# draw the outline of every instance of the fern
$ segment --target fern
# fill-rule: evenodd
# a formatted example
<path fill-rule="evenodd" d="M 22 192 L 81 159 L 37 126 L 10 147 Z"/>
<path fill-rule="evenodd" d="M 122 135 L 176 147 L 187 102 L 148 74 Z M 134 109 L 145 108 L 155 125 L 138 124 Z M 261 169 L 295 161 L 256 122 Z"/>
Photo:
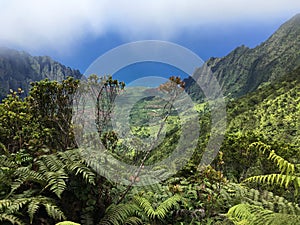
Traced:
<path fill-rule="evenodd" d="M 4 213 L 0 213 L 0 220 L 1 222 L 6 221 L 10 222 L 11 224 L 22 225 L 27 225 L 23 222 L 17 217 L 13 215 Z"/>
<path fill-rule="evenodd" d="M 179 201 L 183 200 L 179 195 L 175 195 L 168 198 L 159 205 L 155 209 L 147 198 L 139 196 L 134 196 L 133 200 L 134 201 L 126 204 L 119 204 L 115 205 L 115 204 L 110 205 L 107 209 L 104 217 L 100 221 L 99 225 L 105 225 L 134 224 L 132 225 L 139 224 L 143 224 L 143 221 L 153 221 L 158 220 L 162 221 L 170 212 L 174 208 L 179 205 Z"/>
<path fill-rule="evenodd" d="M 171 210 L 173 208 L 179 205 L 178 202 L 182 200 L 182 199 L 179 195 L 175 195 L 171 197 L 170 197 L 163 202 L 155 209 L 152 206 L 148 199 L 144 198 L 145 197 L 135 196 L 134 199 L 135 203 L 138 205 L 147 216 L 150 219 L 156 219 L 163 220 L 168 214 Z"/>
<path fill-rule="evenodd" d="M 48 188 L 60 198 L 61 198 L 61 196 L 62 192 L 66 189 L 66 185 L 65 180 L 66 178 L 67 180 L 68 176 L 62 168 L 61 170 L 54 172 L 48 172 L 45 174 L 47 177 L 47 185 L 44 189 Z"/>
<path fill-rule="evenodd" d="M 21 198 L 19 199 L 12 199 L 14 200 L 6 199 L 0 200 L 0 211 L 8 213 L 8 214 L 12 214 L 19 211 L 29 200 L 30 199 L 25 198 Z"/>
<path fill-rule="evenodd" d="M 80 153 L 77 151 L 79 150 L 71 150 L 67 151 L 58 153 L 58 156 L 62 163 L 63 162 L 64 164 L 66 169 L 70 172 L 75 172 L 75 175 L 81 175 L 84 180 L 88 183 L 94 185 L 95 185 L 95 174 L 87 165 L 82 159 Z"/>
<path fill-rule="evenodd" d="M 246 204 L 239 204 L 230 208 L 227 214 L 228 218 L 236 224 L 249 224 L 249 221 L 253 220 L 256 217 L 251 213 L 249 208 L 251 207 L 250 205 Z M 256 206 L 251 206 L 253 207 L 258 207 Z"/>
<path fill-rule="evenodd" d="M 127 225 L 134 225 L 143 224 L 142 220 L 140 218 L 133 216 L 129 217 L 128 217 L 125 222 L 124 224 Z"/>
<path fill-rule="evenodd" d="M 25 167 L 20 167 L 15 171 L 15 175 L 19 177 L 20 181 L 23 180 L 21 181 L 31 180 L 36 182 L 42 184 L 46 183 L 46 178 L 43 174 L 30 169 L 31 168 Z"/>
<path fill-rule="evenodd" d="M 238 204 L 230 209 L 227 214 L 228 217 L 236 224 L 259 225 L 280 225 L 284 224 L 287 225 L 291 225 L 300 224 L 300 216 L 298 215 L 279 213 L 274 213 L 273 211 L 264 209 L 264 208 L 257 206 L 245 204 Z"/>
<path fill-rule="evenodd" d="M 46 190 L 50 190 L 60 198 L 62 193 L 66 190 L 67 186 L 66 181 L 69 177 L 69 174 L 79 175 L 88 183 L 94 185 L 95 183 L 95 174 L 82 160 L 78 152 L 74 150 L 64 152 L 53 155 L 49 155 L 43 156 L 38 159 L 36 163 L 38 165 L 38 169 L 39 170 L 35 171 L 28 167 L 21 167 L 15 170 L 15 175 L 18 177 L 12 185 L 11 193 L 18 189 L 25 181 L 30 181 L 38 183 L 43 187 L 42 191 Z M 4 160 L 5 163 L 10 165 L 8 160 Z"/>
<path fill-rule="evenodd" d="M 66 165 L 56 156 L 58 155 L 48 155 L 46 156 L 42 156 L 40 159 L 46 164 L 43 164 L 47 167 L 48 171 L 50 171 L 55 172 L 60 170 Z"/>
<path fill-rule="evenodd" d="M 13 218 L 17 218 L 15 214 L 16 214 L 21 211 L 20 210 L 26 206 L 27 206 L 27 212 L 29 216 L 30 222 L 31 223 L 32 223 L 34 216 L 37 212 L 40 207 L 40 206 L 44 206 L 48 215 L 52 218 L 58 220 L 66 219 L 65 218 L 64 213 L 57 207 L 54 201 L 50 198 L 49 198 L 42 196 L 23 198 L 15 198 L 18 196 L 14 196 L 14 198 L 10 199 L 6 199 L 0 200 L 0 214 L 3 214 L 11 216 Z"/>
<path fill-rule="evenodd" d="M 272 174 L 262 175 L 250 177 L 244 180 L 244 182 L 253 182 L 266 183 L 270 185 L 276 185 L 285 186 L 286 189 L 292 183 L 295 189 L 295 195 L 299 195 L 298 194 L 300 187 L 300 178 L 296 173 L 295 168 L 297 168 L 296 165 L 289 162 L 283 158 L 277 155 L 274 150 L 271 150 L 271 147 L 261 142 L 256 142 L 252 144 L 251 143 L 250 147 L 254 147 L 261 151 L 265 154 L 266 153 L 268 153 L 268 159 L 272 161 L 276 164 L 280 171 L 280 174 Z"/>
<path fill-rule="evenodd" d="M 0 142 L 0 150 L 4 150 L 2 151 L 4 152 L 6 156 L 10 156 L 10 154 L 8 150 L 4 144 Z"/>
<path fill-rule="evenodd" d="M 246 182 L 251 182 L 266 183 L 270 185 L 278 185 L 282 186 L 284 185 L 286 189 L 292 182 L 294 186 L 296 192 L 295 193 L 297 196 L 300 185 L 300 177 L 288 175 L 278 174 L 267 174 L 269 175 L 265 175 L 253 176 L 248 178 L 243 181 Z"/>
<path fill-rule="evenodd" d="M 271 146 L 265 144 L 261 142 L 255 142 L 251 144 L 250 144 L 249 148 L 255 148 L 262 153 L 267 155 L 269 160 L 273 161 L 277 166 L 281 172 L 281 174 L 282 174 L 286 173 L 287 175 L 292 174 L 290 175 L 294 174 L 295 170 L 295 165 L 289 162 L 283 158 L 277 155 L 274 150 L 271 149 Z"/>
<path fill-rule="evenodd" d="M 265 225 L 300 224 L 300 206 L 296 203 L 286 201 L 283 197 L 275 196 L 269 192 L 266 192 L 269 194 L 266 196 L 270 196 L 276 200 L 275 202 L 270 202 L 269 199 L 261 199 L 261 205 L 257 206 L 254 201 L 251 205 L 243 203 L 231 207 L 227 214 L 228 218 L 236 224 L 258 225 L 262 224 Z M 271 150 L 271 147 L 267 145 L 260 142 L 256 142 L 258 143 L 253 143 L 250 147 L 254 146 L 264 153 L 268 153 L 268 159 L 275 163 L 278 168 L 279 168 L 280 172 L 279 174 L 271 174 L 255 176 L 247 178 L 244 182 L 255 182 L 266 183 L 270 185 L 278 185 L 288 187 L 291 183 L 294 185 L 295 191 L 294 195 L 297 196 L 300 185 L 300 178 L 296 172 L 297 165 L 291 163 L 276 154 L 274 150 Z M 270 210 L 265 208 L 272 208 Z M 256 193 L 260 193 L 257 190 Z"/>
<path fill-rule="evenodd" d="M 67 218 L 65 217 L 63 212 L 59 209 L 60 208 L 51 202 L 44 202 L 42 203 L 46 210 L 47 214 L 51 217 L 56 220 L 62 220 Z"/>
<path fill-rule="evenodd" d="M 268 159 L 272 160 L 278 167 L 282 174 L 286 173 L 286 175 L 293 174 L 294 174 L 295 170 L 295 165 L 291 163 L 290 163 L 286 160 L 276 154 L 274 150 L 272 150 L 269 154 L 269 155 Z"/>
<path fill-rule="evenodd" d="M 133 216 L 138 210 L 137 206 L 133 204 L 117 204 L 119 205 L 111 204 L 107 209 L 105 215 L 101 220 L 98 225 L 116 225 L 131 224 L 133 225 L 138 224 L 142 224 L 142 221 L 138 218 Z"/>
<path fill-rule="evenodd" d="M 4 155 L 0 155 L 0 169 L 5 168 L 3 167 L 10 168 L 17 168 L 18 165 L 11 159 L 12 158 Z"/>
<path fill-rule="evenodd" d="M 29 202 L 27 211 L 30 219 L 30 223 L 34 222 L 33 221 L 34 216 L 37 212 L 40 207 L 39 203 L 40 202 L 35 199 L 34 199 L 30 202 Z"/>

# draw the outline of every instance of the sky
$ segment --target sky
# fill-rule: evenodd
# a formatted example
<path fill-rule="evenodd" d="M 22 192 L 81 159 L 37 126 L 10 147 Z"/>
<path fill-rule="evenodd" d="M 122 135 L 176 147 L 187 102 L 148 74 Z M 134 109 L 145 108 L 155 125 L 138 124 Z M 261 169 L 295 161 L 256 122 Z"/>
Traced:
<path fill-rule="evenodd" d="M 300 0 L 294 0 L 214 0 L 99 0 L 11 0 L 0 0 L 0 46 L 26 51 L 33 55 L 47 55 L 67 66 L 77 69 L 84 73 L 91 63 L 104 53 L 120 45 L 135 41 L 148 40 L 160 40 L 173 42 L 191 50 L 205 61 L 210 57 L 223 57 L 235 48 L 243 44 L 249 47 L 254 47 L 267 39 L 282 24 L 300 11 Z"/>

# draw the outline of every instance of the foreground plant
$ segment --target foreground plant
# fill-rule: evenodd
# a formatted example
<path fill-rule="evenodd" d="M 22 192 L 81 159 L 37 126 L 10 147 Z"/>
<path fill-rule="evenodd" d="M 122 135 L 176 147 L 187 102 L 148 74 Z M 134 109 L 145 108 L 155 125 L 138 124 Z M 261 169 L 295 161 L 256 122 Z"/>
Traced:
<path fill-rule="evenodd" d="M 259 206 L 251 204 L 246 204 L 244 203 L 233 206 L 227 213 L 228 218 L 236 224 L 253 225 L 265 225 L 300 224 L 300 209 L 298 203 L 296 202 L 281 201 L 278 205 L 271 210 L 266 208 L 267 205 Z M 276 173 L 265 175 L 253 176 L 248 178 L 243 182 L 254 182 L 263 184 L 267 184 L 273 186 L 278 186 L 283 187 L 287 189 L 290 188 L 294 194 L 294 199 L 298 199 L 300 184 L 299 168 L 299 164 L 294 164 L 277 155 L 274 150 L 272 150 L 270 146 L 259 142 L 257 142 L 250 145 L 260 150 L 264 154 L 268 154 L 268 159 L 274 163 L 279 169 L 280 173 Z"/>

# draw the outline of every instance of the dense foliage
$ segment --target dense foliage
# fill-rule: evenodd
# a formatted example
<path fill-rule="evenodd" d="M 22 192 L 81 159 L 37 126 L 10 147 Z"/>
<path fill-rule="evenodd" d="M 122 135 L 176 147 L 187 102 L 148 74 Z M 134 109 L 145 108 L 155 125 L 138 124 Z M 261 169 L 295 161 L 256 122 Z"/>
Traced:
<path fill-rule="evenodd" d="M 33 57 L 23 52 L 0 49 L 0 67 L 6 73 L 1 73 L 0 102 L 0 223 L 4 225 L 69 225 L 168 224 L 215 225 L 300 224 L 300 168 L 299 164 L 300 84 L 299 50 L 300 16 L 297 15 L 278 29 L 267 41 L 252 49 L 242 46 L 222 58 L 212 58 L 206 63 L 215 74 L 223 89 L 227 106 L 227 124 L 225 137 L 220 150 L 210 165 L 199 165 L 211 135 L 214 100 L 206 101 L 200 88 L 191 79 L 183 80 L 174 76 L 167 82 L 156 88 L 145 89 L 141 87 L 125 88 L 125 83 L 114 79 L 110 76 L 99 77 L 92 75 L 83 83 L 75 79 L 81 76 L 79 72 L 63 66 L 47 57 Z M 125 163 L 114 176 L 124 178 L 127 185 L 108 179 L 109 169 L 101 162 L 107 162 L 109 156 Z M 196 133 L 198 125 L 201 129 L 194 140 L 182 139 L 185 123 L 193 118 L 192 111 L 198 116 L 188 127 L 189 133 Z M 184 153 L 194 152 L 190 158 L 187 153 L 179 158 L 175 157 L 167 165 L 157 164 L 172 155 L 180 141 Z M 86 124 L 73 120 L 94 118 L 96 132 L 80 136 Z M 102 141 L 102 147 L 87 151 L 80 145 L 78 137 L 85 143 L 97 146 L 97 141 Z M 147 166 L 155 165 L 153 180 L 143 180 Z M 150 185 L 144 185 L 170 172 L 177 171 L 172 176 Z M 119 110 L 114 102 L 125 92 L 125 102 Z M 191 107 L 182 95 L 186 91 L 196 104 Z M 128 164 L 137 168 L 128 175 L 124 172 Z M 167 97 L 161 98 L 154 94 L 158 91 L 163 92 Z M 139 97 L 139 92 L 147 96 L 135 102 L 135 97 Z M 122 129 L 128 118 L 130 126 Z M 79 110 L 82 118 L 73 115 Z M 29 81 L 42 80 L 31 83 L 29 91 Z M 125 132 L 132 134 L 128 139 Z M 197 148 L 190 149 L 193 143 Z M 12 88 L 6 97 L 8 89 Z"/>
<path fill-rule="evenodd" d="M 147 125 L 149 115 L 158 117 L 166 121 L 166 137 L 156 148 L 149 146 L 146 152 L 137 151 L 133 148 L 123 150 L 122 140 L 108 130 L 104 130 L 99 137 L 113 156 L 138 166 L 140 171 L 129 180 L 133 183 L 127 187 L 110 181 L 95 171 L 90 161 L 83 157 L 74 140 L 72 122 L 73 100 L 78 97 L 75 92 L 79 87 L 79 82 L 71 77 L 61 82 L 45 80 L 33 83 L 30 93 L 27 98 L 21 98 L 22 90 L 13 91 L 0 103 L 0 181 L 0 224 L 61 224 L 190 224 L 299 224 L 299 189 L 300 185 L 299 170 L 299 111 L 300 107 L 299 96 L 299 69 L 275 83 L 267 85 L 237 100 L 228 99 L 228 124 L 226 136 L 220 152 L 211 166 L 199 167 L 203 147 L 207 144 L 210 130 L 210 111 L 207 103 L 199 103 L 195 108 L 199 114 L 201 129 L 197 150 L 183 169 L 165 181 L 149 186 L 131 186 L 135 182 L 139 182 L 139 175 L 144 165 L 150 165 L 168 156 L 176 146 L 178 137 L 181 133 L 180 118 L 169 102 L 154 98 L 146 98 L 136 104 L 130 115 L 132 132 L 139 137 L 147 137 L 152 133 L 158 132 L 160 127 Z M 104 90 L 115 90 L 117 95 L 125 86 L 110 77 L 100 80 L 92 75 L 89 85 L 104 85 L 102 95 L 98 95 L 98 110 L 104 111 L 97 118 L 100 128 L 109 124 L 110 120 L 101 119 L 105 112 L 105 102 L 113 93 Z M 167 83 L 159 88 L 170 92 L 172 84 Z M 183 83 L 173 77 L 172 82 L 183 87 Z M 162 110 L 158 105 L 170 105 Z"/>

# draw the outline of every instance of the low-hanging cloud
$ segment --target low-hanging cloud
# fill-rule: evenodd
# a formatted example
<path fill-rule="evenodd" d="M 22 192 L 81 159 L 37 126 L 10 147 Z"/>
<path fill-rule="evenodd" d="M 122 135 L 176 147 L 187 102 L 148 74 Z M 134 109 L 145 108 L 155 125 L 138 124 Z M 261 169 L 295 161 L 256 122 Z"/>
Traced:
<path fill-rule="evenodd" d="M 124 39 L 141 38 L 162 38 L 167 39 L 172 37 L 178 33 L 181 29 L 192 29 L 196 27 L 219 23 L 248 20 L 253 19 L 260 21 L 269 21 L 280 15 L 296 14 L 300 8 L 300 0 L 278 0 L 268 1 L 254 0 L 250 1 L 240 0 L 188 0 L 184 1 L 180 0 L 155 0 L 151 1 L 143 0 L 132 0 L 128 1 L 116 0 L 51 0 L 47 1 L 33 0 L 12 0 L 8 1 L 4 0 L 0 0 L 0 45 L 12 45 L 29 49 L 50 48 L 56 50 L 61 50 L 75 45 L 81 40 L 89 36 L 98 37 L 109 32 L 115 32 L 120 34 Z"/>

